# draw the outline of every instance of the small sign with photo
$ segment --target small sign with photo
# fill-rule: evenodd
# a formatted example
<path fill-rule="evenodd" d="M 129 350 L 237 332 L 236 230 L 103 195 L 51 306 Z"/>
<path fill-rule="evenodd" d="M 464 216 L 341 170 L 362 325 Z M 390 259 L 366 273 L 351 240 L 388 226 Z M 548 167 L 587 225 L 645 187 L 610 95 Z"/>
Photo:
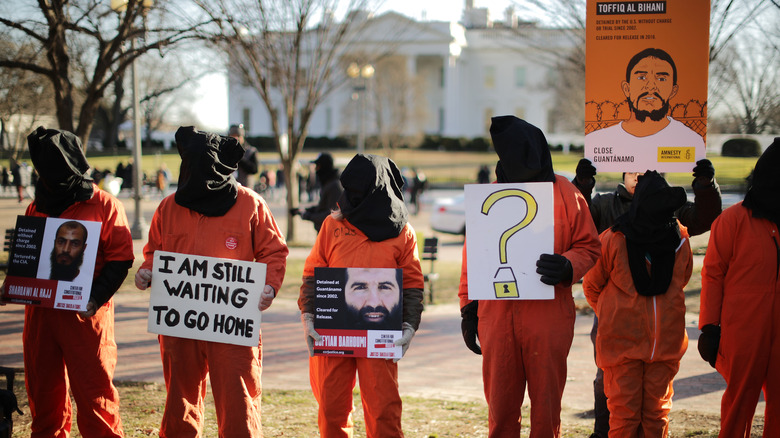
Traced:
<path fill-rule="evenodd" d="M 28 216 L 18 216 L 13 244 L 10 251 L 8 274 L 5 281 L 6 289 L 4 298 L 5 302 L 76 311 L 85 311 L 89 301 L 94 273 L 101 228 L 101 222 Z"/>
<path fill-rule="evenodd" d="M 382 268 L 315 268 L 315 329 L 323 340 L 314 344 L 314 355 L 326 356 L 359 357 L 386 359 L 401 358 L 403 349 L 393 342 L 402 336 L 402 269 Z"/>

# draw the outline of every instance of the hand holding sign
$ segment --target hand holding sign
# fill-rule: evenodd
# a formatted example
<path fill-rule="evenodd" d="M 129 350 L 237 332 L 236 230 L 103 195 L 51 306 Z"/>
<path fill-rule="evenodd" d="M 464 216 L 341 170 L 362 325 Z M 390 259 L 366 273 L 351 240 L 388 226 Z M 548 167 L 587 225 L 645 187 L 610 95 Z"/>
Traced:
<path fill-rule="evenodd" d="M 271 306 L 272 302 L 275 297 L 275 293 L 273 287 L 269 285 L 265 285 L 260 297 L 260 300 L 258 304 L 258 308 L 261 312 L 267 309 Z"/>
<path fill-rule="evenodd" d="M 314 356 L 314 344 L 322 341 L 321 337 L 316 331 L 314 327 L 314 323 L 315 315 L 310 313 L 303 313 L 301 316 L 302 323 L 304 327 L 304 333 L 307 344 L 310 358 Z"/>
<path fill-rule="evenodd" d="M 144 290 L 150 285 L 152 278 L 152 271 L 148 269 L 142 269 L 144 268 L 138 270 L 135 276 L 135 283 L 136 287 L 140 290 Z"/>

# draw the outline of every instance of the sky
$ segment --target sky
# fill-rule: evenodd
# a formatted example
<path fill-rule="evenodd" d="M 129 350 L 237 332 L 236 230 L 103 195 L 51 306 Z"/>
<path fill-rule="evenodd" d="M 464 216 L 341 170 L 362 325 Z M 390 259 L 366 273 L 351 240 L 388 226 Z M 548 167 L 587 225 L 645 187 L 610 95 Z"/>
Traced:
<path fill-rule="evenodd" d="M 226 130 L 228 126 L 237 121 L 228 121 L 227 98 L 227 82 L 224 74 L 215 73 L 201 79 L 198 91 L 200 98 L 193 106 L 194 110 L 200 121 L 203 129 L 219 132 Z M 460 21 L 466 0 L 385 0 L 377 12 L 381 14 L 389 10 L 393 10 L 414 19 L 420 19 L 424 16 L 431 21 Z M 487 7 L 493 19 L 501 19 L 506 8 L 515 2 L 511 0 L 474 0 L 474 6 L 478 8 Z"/>

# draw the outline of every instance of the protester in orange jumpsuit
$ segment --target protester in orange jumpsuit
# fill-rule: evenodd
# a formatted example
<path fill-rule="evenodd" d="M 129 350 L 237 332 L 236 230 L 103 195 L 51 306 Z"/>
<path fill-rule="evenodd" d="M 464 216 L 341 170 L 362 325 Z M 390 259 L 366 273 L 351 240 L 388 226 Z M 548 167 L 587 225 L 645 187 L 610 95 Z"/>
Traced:
<path fill-rule="evenodd" d="M 674 212 L 687 201 L 682 187 L 670 187 L 656 171 L 649 171 L 640 177 L 629 211 L 618 218 L 615 225 L 601 235 L 602 253 L 597 263 L 585 276 L 583 284 L 586 299 L 595 310 L 600 322 L 596 341 L 597 363 L 604 373 L 604 387 L 610 414 L 609 437 L 665 437 L 668 433 L 668 415 L 671 409 L 672 384 L 688 342 L 685 326 L 685 298 L 683 289 L 690 278 L 692 270 L 692 255 L 687 235 L 674 217 Z"/>
<path fill-rule="evenodd" d="M 459 293 L 461 307 L 463 336 L 467 346 L 476 353 L 483 355 L 483 373 L 484 389 L 489 409 L 489 437 L 518 437 L 520 433 L 521 407 L 526 386 L 531 400 L 531 437 L 558 437 L 560 433 L 560 412 L 567 371 L 566 362 L 573 338 L 575 309 L 570 286 L 591 268 L 600 254 L 600 243 L 584 197 L 566 178 L 554 174 L 548 145 L 541 129 L 513 116 L 493 117 L 490 130 L 494 146 L 500 158 L 496 167 L 497 183 L 553 182 L 554 210 L 554 254 L 541 254 L 536 266 L 542 282 L 554 286 L 554 300 L 495 300 L 469 301 L 465 245 Z"/>
<path fill-rule="evenodd" d="M 148 242 L 144 248 L 144 262 L 135 277 L 136 286 L 143 291 L 150 284 L 155 250 L 229 259 L 260 262 L 267 264 L 266 281 L 258 307 L 263 311 L 270 306 L 283 281 L 288 251 L 283 235 L 264 200 L 253 191 L 238 184 L 232 174 L 245 151 L 236 139 L 198 131 L 191 127 L 180 127 L 175 137 L 182 160 L 176 193 L 162 200 L 152 219 Z M 262 437 L 261 418 L 261 386 L 262 344 L 259 338 L 257 348 L 161 335 L 159 339 L 167 396 L 160 432 L 161 438 L 201 437 L 207 377 L 211 379 L 220 437 Z"/>
<path fill-rule="evenodd" d="M 617 218 L 629 211 L 639 173 L 623 173 L 623 183 L 619 184 L 613 193 L 601 193 L 591 196 L 595 185 L 596 169 L 588 158 L 581 158 L 576 168 L 576 175 L 572 182 L 588 201 L 593 219 L 599 234 L 613 226 Z M 687 202 L 675 212 L 675 215 L 691 237 L 709 231 L 712 223 L 722 210 L 722 203 L 720 189 L 715 178 L 715 170 L 710 160 L 703 159 L 696 162 L 696 166 L 692 169 L 694 178 L 691 185 L 694 195 L 694 202 Z M 594 432 L 589 438 L 607 438 L 609 429 L 609 413 L 603 383 L 603 372 L 599 367 L 593 383 L 594 393 Z M 595 342 L 598 330 L 598 318 L 595 316 L 590 335 L 594 350 L 594 359 L 596 356 Z"/>
<path fill-rule="evenodd" d="M 725 210 L 713 224 L 702 272 L 702 286 L 699 325 L 702 331 L 698 343 L 700 355 L 722 374 L 727 384 L 721 403 L 721 438 L 750 437 L 752 421 L 762 387 L 766 403 L 763 437 L 780 437 L 780 321 L 780 239 L 778 232 L 780 221 L 780 136 L 766 150 L 757 161 L 745 200 Z"/>
<path fill-rule="evenodd" d="M 414 334 L 420 325 L 424 282 L 418 255 L 415 231 L 407 221 L 408 215 L 402 196 L 403 180 L 395 163 L 384 157 L 358 154 L 347 165 L 340 178 L 345 191 L 338 202 L 339 209 L 325 220 L 305 264 L 299 302 L 306 339 L 312 356 L 314 342 L 321 339 L 314 329 L 315 300 L 314 269 L 318 267 L 363 268 L 402 268 L 402 290 L 403 337 L 395 341 L 405 353 Z M 354 436 L 351 414 L 353 410 L 352 391 L 356 382 L 356 373 L 360 380 L 360 392 L 364 410 L 367 437 L 403 437 L 401 425 L 402 402 L 399 395 L 396 360 L 369 358 L 315 356 L 310 358 L 310 383 L 319 407 L 318 425 L 321 436 L 325 438 Z"/>
<path fill-rule="evenodd" d="M 95 185 L 89 176 L 89 168 L 80 139 L 70 132 L 40 127 L 27 137 L 32 161 L 39 175 L 35 191 L 35 200 L 26 210 L 26 216 L 67 218 L 76 220 L 102 222 L 93 280 L 86 311 L 80 313 L 33 306 L 26 306 L 23 336 L 25 379 L 32 418 L 31 437 L 68 437 L 72 423 L 71 393 L 77 405 L 77 423 L 83 437 L 123 437 L 123 432 L 119 412 L 119 395 L 112 382 L 117 359 L 117 349 L 114 337 L 114 306 L 111 298 L 122 284 L 133 261 L 132 239 L 123 204 Z"/>

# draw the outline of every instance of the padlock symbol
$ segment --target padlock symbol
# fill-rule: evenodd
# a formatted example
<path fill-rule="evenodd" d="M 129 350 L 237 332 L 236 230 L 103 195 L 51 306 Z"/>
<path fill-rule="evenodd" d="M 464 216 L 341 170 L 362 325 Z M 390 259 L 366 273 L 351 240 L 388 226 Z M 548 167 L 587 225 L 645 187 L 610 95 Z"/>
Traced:
<path fill-rule="evenodd" d="M 519 298 L 519 293 L 516 279 L 511 267 L 499 267 L 494 277 L 493 285 L 496 298 Z"/>

